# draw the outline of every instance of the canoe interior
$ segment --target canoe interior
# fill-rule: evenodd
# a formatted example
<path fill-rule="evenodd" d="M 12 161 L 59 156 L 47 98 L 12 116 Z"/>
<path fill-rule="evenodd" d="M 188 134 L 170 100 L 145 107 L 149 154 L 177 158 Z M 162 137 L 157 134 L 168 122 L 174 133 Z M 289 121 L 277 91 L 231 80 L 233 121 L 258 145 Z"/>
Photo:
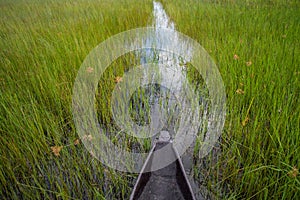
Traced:
<path fill-rule="evenodd" d="M 180 158 L 174 149 L 170 142 L 157 142 L 151 152 L 150 152 L 142 171 L 138 178 L 133 191 L 131 195 L 131 200 L 154 199 L 177 200 L 191 200 L 195 199 L 194 195 L 186 175 Z M 151 168 L 155 162 L 159 162 L 165 159 L 175 158 L 177 160 L 170 164 L 165 167 L 155 171 L 152 171 Z M 155 154 L 155 151 L 163 147 L 167 148 L 162 155 Z"/>

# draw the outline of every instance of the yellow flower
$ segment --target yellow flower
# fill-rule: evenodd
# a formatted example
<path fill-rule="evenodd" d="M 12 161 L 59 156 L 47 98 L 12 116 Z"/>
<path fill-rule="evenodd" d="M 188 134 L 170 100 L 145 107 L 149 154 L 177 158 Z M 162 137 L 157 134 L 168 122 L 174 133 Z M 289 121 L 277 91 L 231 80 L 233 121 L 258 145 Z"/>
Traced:
<path fill-rule="evenodd" d="M 74 144 L 75 146 L 79 144 L 80 142 L 79 138 L 78 140 L 77 138 L 74 142 Z"/>
<path fill-rule="evenodd" d="M 91 67 L 89 67 L 85 70 L 89 73 L 91 73 L 95 70 Z"/>
<path fill-rule="evenodd" d="M 238 60 L 239 58 L 240 57 L 236 54 L 234 54 L 233 58 L 235 59 L 233 60 Z"/>
<path fill-rule="evenodd" d="M 51 149 L 55 156 L 60 156 L 60 152 L 63 147 L 64 146 L 55 146 L 51 147 Z"/>
<path fill-rule="evenodd" d="M 295 167 L 297 166 L 294 166 L 291 171 L 288 172 L 288 176 L 292 178 L 294 178 L 299 174 L 299 170 Z"/>
<path fill-rule="evenodd" d="M 252 61 L 250 61 L 246 62 L 247 67 L 248 66 L 251 66 L 252 65 Z"/>
<path fill-rule="evenodd" d="M 122 77 L 118 76 L 115 78 L 115 82 L 118 83 L 122 81 Z"/>
<path fill-rule="evenodd" d="M 88 134 L 90 135 L 85 135 L 83 136 L 83 140 L 86 140 L 91 141 L 93 139 L 92 135 Z"/>
<path fill-rule="evenodd" d="M 236 92 L 238 94 L 244 94 L 244 91 L 241 89 L 237 89 Z"/>

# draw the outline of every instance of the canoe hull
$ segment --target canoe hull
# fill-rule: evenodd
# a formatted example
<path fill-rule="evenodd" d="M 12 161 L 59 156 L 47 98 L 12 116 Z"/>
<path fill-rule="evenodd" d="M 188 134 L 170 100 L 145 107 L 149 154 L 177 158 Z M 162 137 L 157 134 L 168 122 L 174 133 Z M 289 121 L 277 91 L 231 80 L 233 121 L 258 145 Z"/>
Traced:
<path fill-rule="evenodd" d="M 185 172 L 183 165 L 179 156 L 176 150 L 170 142 L 162 142 L 158 141 L 154 146 L 150 152 L 148 157 L 137 180 L 130 198 L 131 200 L 154 199 L 186 200 L 194 200 L 195 198 L 192 189 Z M 170 158 L 176 161 L 162 168 L 155 171 L 151 170 L 156 163 Z M 167 148 L 162 155 L 155 154 L 156 150 L 163 148 Z"/>

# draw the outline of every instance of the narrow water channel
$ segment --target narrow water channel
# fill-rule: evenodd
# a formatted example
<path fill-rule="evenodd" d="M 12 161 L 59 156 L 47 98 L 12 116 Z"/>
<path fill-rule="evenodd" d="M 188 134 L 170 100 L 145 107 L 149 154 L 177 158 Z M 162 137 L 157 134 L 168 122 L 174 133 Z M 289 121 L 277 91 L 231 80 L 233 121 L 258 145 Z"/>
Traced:
<path fill-rule="evenodd" d="M 175 55 L 171 52 L 163 51 L 155 49 L 148 49 L 137 52 L 137 55 L 140 59 L 140 64 L 144 65 L 150 62 L 154 62 L 157 63 L 157 68 L 154 74 L 152 69 L 148 69 L 144 70 L 143 83 L 148 86 L 144 88 L 144 93 L 146 93 L 147 102 L 150 106 L 148 112 L 150 113 L 144 117 L 140 117 L 136 119 L 135 123 L 142 125 L 148 123 L 153 129 L 151 130 L 158 134 L 152 135 L 152 143 L 158 136 L 159 130 L 165 130 L 169 132 L 172 138 L 174 138 L 179 130 L 179 124 L 191 118 L 189 113 L 190 105 L 186 103 L 186 91 L 189 87 L 187 69 L 187 64 L 192 55 L 192 49 L 188 49 L 185 53 L 185 58 Z M 175 24 L 168 16 L 161 3 L 154 1 L 153 4 L 153 22 L 151 26 L 155 27 L 155 33 L 150 34 L 144 42 L 147 47 L 149 44 L 165 42 L 168 36 L 161 33 L 158 29 L 167 29 L 174 30 L 175 38 L 179 38 L 177 40 L 169 41 L 175 44 L 174 46 L 180 47 L 182 43 L 187 41 L 180 41 L 180 37 L 176 37 Z M 194 192 L 197 199 L 208 199 L 210 198 L 206 189 L 197 184 L 193 177 L 194 142 L 193 143 L 182 156 L 183 163 Z M 196 120 L 199 126 L 197 126 L 197 131 L 190 128 L 190 124 L 186 123 L 186 134 L 190 134 L 187 132 L 200 132 L 206 128 L 207 124 L 208 103 L 201 98 L 201 91 L 194 91 L 199 98 L 196 105 L 193 105 L 194 112 L 200 113 Z M 145 112 L 145 106 L 141 105 L 144 104 L 140 101 L 134 101 L 133 104 L 139 102 L 141 103 L 137 107 L 137 113 L 141 113 Z M 135 98 L 141 98 L 138 94 Z M 195 140 L 197 136 L 195 134 L 193 140 Z"/>

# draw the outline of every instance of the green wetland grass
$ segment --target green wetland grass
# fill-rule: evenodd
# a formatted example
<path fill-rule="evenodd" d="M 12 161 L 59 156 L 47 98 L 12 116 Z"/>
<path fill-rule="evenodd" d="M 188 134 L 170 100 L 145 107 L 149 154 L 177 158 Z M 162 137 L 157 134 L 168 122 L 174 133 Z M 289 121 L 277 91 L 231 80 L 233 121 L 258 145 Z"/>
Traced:
<path fill-rule="evenodd" d="M 229 197 L 233 199 L 298 199 L 300 195 L 300 186 L 298 170 L 300 163 L 300 114 L 299 97 L 300 87 L 299 79 L 300 43 L 299 39 L 300 31 L 300 5 L 298 1 L 205 1 L 201 2 L 190 0 L 186 1 L 164 0 L 163 3 L 168 14 L 175 22 L 179 31 L 188 35 L 199 42 L 210 54 L 217 64 L 222 75 L 225 84 L 227 97 L 227 114 L 225 126 L 222 136 L 221 153 L 218 164 L 211 170 L 219 173 L 219 180 L 217 184 L 225 184 L 229 192 Z"/>
<path fill-rule="evenodd" d="M 0 196 L 9 199 L 88 199 L 128 199 L 132 186 L 132 176 L 124 173 L 120 173 L 105 167 L 88 153 L 82 144 L 77 142 L 78 137 L 73 123 L 71 110 L 72 100 L 72 89 L 78 69 L 89 52 L 101 42 L 113 35 L 126 30 L 146 26 L 151 19 L 152 7 L 152 1 L 141 1 L 140 6 L 133 0 L 120 1 L 96 0 L 54 1 L 1 1 L 0 5 L 1 25 L 1 34 L 0 103 L 1 120 L 0 130 L 1 134 L 0 187 Z M 114 81 L 115 77 L 109 77 L 107 84 L 109 90 L 109 83 Z"/>
<path fill-rule="evenodd" d="M 113 35 L 126 30 L 149 25 L 152 21 L 152 1 L 116 0 L 61 0 L 30 1 L 16 0 L 12 1 L 0 0 L 0 7 L 0 134 L 0 197 L 10 199 L 128 199 L 131 191 L 136 174 L 121 173 L 106 167 L 91 156 L 80 141 L 73 122 L 71 109 L 73 83 L 80 65 L 89 52 L 98 44 Z M 233 0 L 205 1 L 187 0 L 162 0 L 164 8 L 176 25 L 176 29 L 199 42 L 217 63 L 225 85 L 227 97 L 227 113 L 225 125 L 218 148 L 218 159 L 212 163 L 204 175 L 209 177 L 205 186 L 220 198 L 229 199 L 298 199 L 300 195 L 300 108 L 299 104 L 300 84 L 300 40 L 300 1 L 258 0 L 251 1 Z M 132 55 L 128 54 L 114 62 L 99 83 L 99 101 L 97 101 L 98 117 L 101 123 L 109 124 L 113 121 L 106 105 L 116 83 L 123 74 L 131 60 Z M 148 149 L 150 144 L 145 144 L 142 149 Z M 195 80 L 200 77 L 191 77 Z"/>

